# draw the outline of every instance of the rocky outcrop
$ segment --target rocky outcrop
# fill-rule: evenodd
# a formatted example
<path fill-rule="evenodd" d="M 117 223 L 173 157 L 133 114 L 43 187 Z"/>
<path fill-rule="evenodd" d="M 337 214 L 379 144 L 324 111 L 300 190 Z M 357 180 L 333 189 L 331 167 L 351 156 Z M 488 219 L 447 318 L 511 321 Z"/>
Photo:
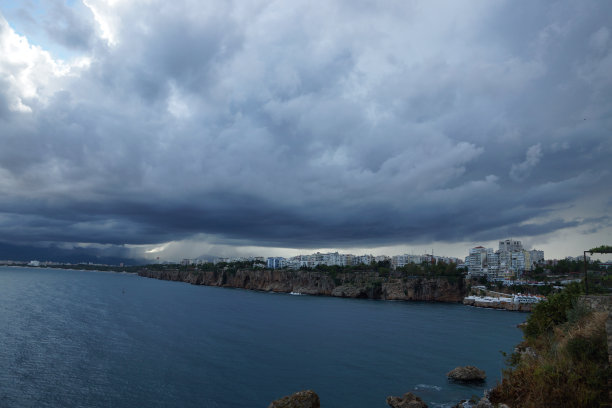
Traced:
<path fill-rule="evenodd" d="M 481 370 L 476 367 L 472 366 L 465 366 L 461 367 L 457 367 L 446 374 L 450 381 L 469 383 L 482 382 L 486 380 L 486 375 L 485 371 Z"/>
<path fill-rule="evenodd" d="M 415 395 L 407 391 L 402 397 L 398 397 L 392 396 L 387 397 L 386 401 L 389 406 L 393 408 L 427 408 L 427 406 L 423 400 Z"/>
<path fill-rule="evenodd" d="M 145 277 L 174 281 L 180 281 L 198 285 L 217 286 L 266 291 L 342 297 L 393 300 L 437 301 L 444 302 L 461 302 L 465 294 L 465 287 L 462 279 L 451 280 L 447 278 L 404 277 L 400 275 L 381 277 L 375 272 L 340 273 L 332 275 L 314 271 L 306 271 L 255 269 L 193 271 L 171 269 L 161 270 L 143 269 L 138 274 Z"/>
<path fill-rule="evenodd" d="M 301 391 L 296 393 L 279 399 L 272 402 L 267 408 L 320 408 L 320 401 L 318 396 L 315 392 L 311 390 Z"/>
<path fill-rule="evenodd" d="M 479 401 L 475 406 L 474 408 L 493 408 L 493 406 L 492 404 L 487 397 L 482 397 Z"/>
<path fill-rule="evenodd" d="M 468 298 L 463 299 L 462 303 L 469 306 L 498 309 L 513 311 L 527 312 L 531 312 L 535 304 L 525 303 L 516 303 L 503 301 L 495 302 L 479 302 L 478 300 L 472 299 L 468 297 Z"/>

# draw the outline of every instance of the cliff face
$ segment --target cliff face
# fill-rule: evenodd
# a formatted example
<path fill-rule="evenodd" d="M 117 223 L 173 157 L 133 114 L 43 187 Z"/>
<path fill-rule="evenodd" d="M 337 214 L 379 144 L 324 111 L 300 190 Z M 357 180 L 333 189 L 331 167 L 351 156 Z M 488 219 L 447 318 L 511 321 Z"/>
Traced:
<path fill-rule="evenodd" d="M 138 273 L 140 276 L 164 280 L 179 281 L 199 285 L 239 288 L 254 290 L 290 293 L 295 292 L 312 295 L 320 295 L 353 298 L 360 298 L 394 300 L 436 301 L 447 302 L 461 302 L 466 293 L 462 278 L 451 281 L 446 278 L 431 278 L 417 277 L 405 278 L 397 277 L 383 278 L 378 276 L 375 272 L 339 273 L 333 277 L 324 273 L 311 271 L 267 270 L 263 269 L 251 270 L 244 269 L 236 271 L 201 271 L 197 272 L 172 270 L 143 270 Z"/>
<path fill-rule="evenodd" d="M 514 311 L 527 312 L 531 312 L 535 304 L 523 303 L 501 302 L 480 302 L 476 300 L 467 298 L 463 300 L 463 304 L 471 306 L 487 308 L 501 309 L 505 310 Z"/>

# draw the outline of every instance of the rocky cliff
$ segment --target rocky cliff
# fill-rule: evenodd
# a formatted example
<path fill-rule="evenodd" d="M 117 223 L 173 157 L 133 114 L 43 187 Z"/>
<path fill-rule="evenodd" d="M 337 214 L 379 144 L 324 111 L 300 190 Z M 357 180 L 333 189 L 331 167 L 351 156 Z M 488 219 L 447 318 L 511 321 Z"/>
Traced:
<path fill-rule="evenodd" d="M 463 300 L 463 304 L 470 306 L 498 309 L 513 311 L 527 312 L 531 312 L 535 304 L 524 303 L 502 302 L 481 302 L 475 299 L 465 298 Z"/>
<path fill-rule="evenodd" d="M 393 300 L 435 301 L 446 302 L 461 302 L 466 293 L 462 278 L 431 277 L 403 277 L 399 276 L 381 277 L 375 272 L 338 273 L 332 276 L 323 272 L 308 271 L 249 269 L 222 271 L 180 271 L 175 269 L 159 270 L 144 269 L 138 272 L 140 276 L 164 280 L 179 281 L 199 285 L 239 288 L 254 290 L 304 294 L 342 297 Z"/>

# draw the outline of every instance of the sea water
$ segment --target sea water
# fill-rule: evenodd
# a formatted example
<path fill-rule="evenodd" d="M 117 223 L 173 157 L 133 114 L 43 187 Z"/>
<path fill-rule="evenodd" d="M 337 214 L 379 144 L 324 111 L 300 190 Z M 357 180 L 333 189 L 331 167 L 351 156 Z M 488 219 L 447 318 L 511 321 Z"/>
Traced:
<path fill-rule="evenodd" d="M 154 280 L 123 273 L 8 267 L 0 267 L 0 407 L 266 407 L 273 400 L 300 390 L 312 389 L 320 396 L 322 407 L 384 408 L 386 397 L 411 391 L 420 396 L 432 407 L 452 406 L 460 400 L 479 395 L 498 381 L 505 363 L 501 351 L 510 352 L 522 337 L 517 324 L 525 320 L 526 314 L 440 303 L 376 301 L 279 294 L 191 285 L 184 283 Z M 459 365 L 475 365 L 487 372 L 487 382 L 482 385 L 464 385 L 448 383 L 445 373 Z"/>

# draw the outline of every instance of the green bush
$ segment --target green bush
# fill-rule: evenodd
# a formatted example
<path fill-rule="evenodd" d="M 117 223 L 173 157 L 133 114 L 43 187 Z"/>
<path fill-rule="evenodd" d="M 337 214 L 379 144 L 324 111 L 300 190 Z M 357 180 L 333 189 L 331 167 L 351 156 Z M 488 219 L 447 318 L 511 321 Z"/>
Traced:
<path fill-rule="evenodd" d="M 574 361 L 593 360 L 603 360 L 607 358 L 606 348 L 606 344 L 602 344 L 602 337 L 586 337 L 578 336 L 571 339 L 567 342 L 566 349 L 568 353 Z M 605 340 L 604 336 L 603 340 Z"/>
<path fill-rule="evenodd" d="M 573 308 L 577 299 L 582 293 L 582 286 L 577 283 L 572 283 L 565 288 L 562 292 L 552 295 L 545 301 L 538 304 L 534 307 L 533 311 L 528 320 L 524 332 L 526 336 L 532 338 L 551 331 L 554 326 L 563 323 L 567 321 L 568 311 Z"/>
<path fill-rule="evenodd" d="M 607 406 L 609 393 L 608 380 L 612 373 L 608 364 L 607 347 L 607 337 L 605 327 L 608 314 L 602 311 L 592 310 L 576 300 L 582 291 L 582 286 L 578 284 L 569 285 L 563 292 L 552 296 L 546 301 L 536 306 L 525 329 L 526 338 L 517 351 L 505 359 L 510 368 L 504 370 L 502 381 L 490 393 L 490 402 L 495 403 L 505 403 L 511 406 L 530 408 L 555 407 L 596 407 Z"/>

